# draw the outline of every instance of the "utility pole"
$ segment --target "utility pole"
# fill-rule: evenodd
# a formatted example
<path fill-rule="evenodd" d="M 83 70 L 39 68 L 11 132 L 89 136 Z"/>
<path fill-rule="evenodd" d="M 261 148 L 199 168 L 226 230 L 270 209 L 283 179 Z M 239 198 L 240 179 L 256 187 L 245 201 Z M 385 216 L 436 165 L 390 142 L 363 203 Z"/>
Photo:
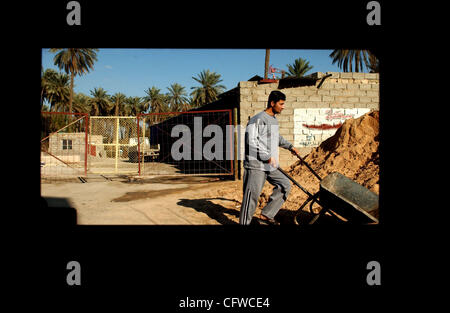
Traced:
<path fill-rule="evenodd" d="M 264 75 L 264 79 L 268 79 L 268 72 L 270 56 L 270 49 L 266 49 L 265 58 L 265 64 Z"/>

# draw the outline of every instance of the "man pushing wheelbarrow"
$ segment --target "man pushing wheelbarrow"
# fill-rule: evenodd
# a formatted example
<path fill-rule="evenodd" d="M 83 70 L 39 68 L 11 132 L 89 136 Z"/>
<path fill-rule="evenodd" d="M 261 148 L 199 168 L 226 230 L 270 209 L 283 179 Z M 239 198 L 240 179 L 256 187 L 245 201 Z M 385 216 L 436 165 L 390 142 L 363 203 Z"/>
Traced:
<path fill-rule="evenodd" d="M 310 202 L 310 212 L 316 216 L 308 223 L 313 224 L 321 216 L 328 213 L 339 219 L 336 213 L 348 221 L 363 224 L 377 224 L 378 220 L 370 213 L 378 209 L 378 195 L 337 172 L 332 173 L 323 179 L 301 158 L 297 149 L 280 135 L 276 115 L 282 113 L 286 97 L 281 91 L 272 91 L 269 96 L 267 108 L 250 119 L 247 125 L 245 136 L 245 151 L 243 189 L 243 197 L 239 221 L 240 225 L 250 225 L 257 206 L 259 197 L 266 180 L 274 186 L 273 192 L 266 206 L 262 208 L 259 220 L 262 224 L 273 225 L 280 225 L 274 218 L 287 198 L 291 189 L 291 181 L 309 196 L 297 211 L 297 215 Z M 320 182 L 320 191 L 312 195 L 289 175 L 279 167 L 279 147 L 289 150 L 302 161 Z M 312 212 L 312 206 L 315 202 L 323 208 L 318 214 Z"/>
<path fill-rule="evenodd" d="M 274 186 L 273 192 L 266 206 L 261 210 L 260 221 L 266 224 L 278 225 L 274 218 L 287 198 L 291 188 L 291 183 L 287 177 L 278 171 L 279 155 L 278 151 L 279 147 L 290 150 L 293 154 L 298 155 L 299 153 L 297 149 L 280 135 L 276 115 L 282 112 L 286 98 L 285 94 L 279 91 L 272 91 L 269 96 L 266 109 L 252 117 L 247 124 L 245 136 L 245 150 L 243 186 L 243 197 L 239 221 L 240 225 L 250 225 L 257 206 L 259 197 L 266 180 Z"/>

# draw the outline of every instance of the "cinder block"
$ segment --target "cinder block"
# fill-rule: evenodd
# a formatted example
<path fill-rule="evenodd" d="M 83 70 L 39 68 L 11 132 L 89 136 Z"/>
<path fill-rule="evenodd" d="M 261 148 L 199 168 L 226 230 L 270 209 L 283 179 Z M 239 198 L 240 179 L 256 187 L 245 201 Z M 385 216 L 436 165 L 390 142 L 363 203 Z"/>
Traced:
<path fill-rule="evenodd" d="M 313 90 L 315 89 L 304 89 L 304 94 L 308 96 L 315 95 L 317 94 L 317 89 Z"/>
<path fill-rule="evenodd" d="M 252 93 L 259 96 L 266 96 L 266 92 L 265 89 L 252 89 Z"/>
<path fill-rule="evenodd" d="M 352 72 L 340 72 L 342 73 L 338 73 L 340 74 L 340 78 L 353 78 Z"/>
<path fill-rule="evenodd" d="M 323 102 L 318 102 L 317 104 L 317 108 L 329 108 L 330 106 L 330 102 L 326 102 L 322 101 Z"/>
<path fill-rule="evenodd" d="M 250 88 L 240 88 L 239 93 L 240 91 L 240 95 L 249 95 L 250 93 Z"/>
<path fill-rule="evenodd" d="M 299 102 L 307 101 L 309 96 L 303 95 L 298 96 L 296 97 L 296 101 Z"/>
<path fill-rule="evenodd" d="M 261 102 L 251 102 L 251 108 L 254 109 L 260 109 L 265 108 L 264 104 Z"/>
<path fill-rule="evenodd" d="M 322 101 L 327 102 L 335 101 L 334 100 L 335 97 L 333 96 L 322 96 Z"/>
<path fill-rule="evenodd" d="M 334 83 L 334 88 L 337 89 L 346 89 L 349 84 L 345 84 L 337 83 L 335 85 Z"/>
<path fill-rule="evenodd" d="M 345 90 L 330 90 L 330 96 L 339 96 L 343 95 L 343 91 Z"/>
<path fill-rule="evenodd" d="M 366 73 L 365 72 L 364 77 L 367 79 L 379 79 L 379 73 Z"/>
<path fill-rule="evenodd" d="M 371 97 L 377 97 L 379 96 L 379 92 L 378 91 L 374 91 L 370 90 L 371 91 L 366 91 L 366 96 Z"/>
<path fill-rule="evenodd" d="M 309 96 L 308 100 L 311 101 L 322 101 L 322 97 L 320 96 L 315 95 L 313 96 Z"/>
<path fill-rule="evenodd" d="M 343 90 L 342 92 L 342 96 L 355 96 L 355 90 Z"/>
<path fill-rule="evenodd" d="M 301 96 L 305 94 L 305 93 L 304 89 L 298 88 L 293 88 L 292 92 L 291 94 L 295 96 Z"/>
<path fill-rule="evenodd" d="M 256 97 L 256 101 L 260 102 L 264 102 L 267 103 L 268 99 L 268 97 L 264 95 L 265 96 L 258 96 Z"/>
<path fill-rule="evenodd" d="M 353 79 L 364 79 L 365 77 L 365 73 L 353 72 L 352 75 Z"/>
<path fill-rule="evenodd" d="M 292 134 L 285 134 L 287 135 L 283 135 L 283 138 L 292 143 L 292 142 L 294 139 L 294 135 Z"/>
<path fill-rule="evenodd" d="M 359 97 L 359 102 L 365 103 L 372 102 L 372 98 L 370 97 Z"/>
<path fill-rule="evenodd" d="M 295 102 L 297 101 L 297 97 L 295 96 L 290 95 L 286 95 L 286 103 L 290 103 Z"/>

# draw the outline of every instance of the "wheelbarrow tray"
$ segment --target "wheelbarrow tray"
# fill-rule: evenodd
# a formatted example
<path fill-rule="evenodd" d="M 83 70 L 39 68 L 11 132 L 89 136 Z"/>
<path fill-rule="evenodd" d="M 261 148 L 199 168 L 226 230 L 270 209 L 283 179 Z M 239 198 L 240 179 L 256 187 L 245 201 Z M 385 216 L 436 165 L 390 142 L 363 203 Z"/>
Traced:
<path fill-rule="evenodd" d="M 319 197 L 321 206 L 330 210 L 345 218 L 350 222 L 361 223 L 378 223 L 378 219 L 373 216 L 378 209 L 379 199 L 378 195 L 361 185 L 341 174 L 337 172 L 333 172 L 325 177 L 320 183 Z"/>

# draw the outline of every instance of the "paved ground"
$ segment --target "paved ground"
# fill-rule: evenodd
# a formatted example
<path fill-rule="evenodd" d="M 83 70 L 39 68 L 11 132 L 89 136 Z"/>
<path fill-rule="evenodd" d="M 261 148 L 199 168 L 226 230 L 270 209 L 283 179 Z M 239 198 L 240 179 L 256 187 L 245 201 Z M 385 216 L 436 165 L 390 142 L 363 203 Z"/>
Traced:
<path fill-rule="evenodd" d="M 77 224 L 82 225 L 153 225 L 157 224 L 170 225 L 193 225 L 226 224 L 237 223 L 236 210 L 230 210 L 220 204 L 215 200 L 226 202 L 227 206 L 239 207 L 240 204 L 230 199 L 209 199 L 204 196 L 209 191 L 217 189 L 221 186 L 235 183 L 231 181 L 224 181 L 209 177 L 156 177 L 131 181 L 123 177 L 110 177 L 111 181 L 100 176 L 93 178 L 87 178 L 87 183 L 75 182 L 41 183 L 41 194 L 47 201 L 50 207 L 66 203 L 77 210 Z"/>

